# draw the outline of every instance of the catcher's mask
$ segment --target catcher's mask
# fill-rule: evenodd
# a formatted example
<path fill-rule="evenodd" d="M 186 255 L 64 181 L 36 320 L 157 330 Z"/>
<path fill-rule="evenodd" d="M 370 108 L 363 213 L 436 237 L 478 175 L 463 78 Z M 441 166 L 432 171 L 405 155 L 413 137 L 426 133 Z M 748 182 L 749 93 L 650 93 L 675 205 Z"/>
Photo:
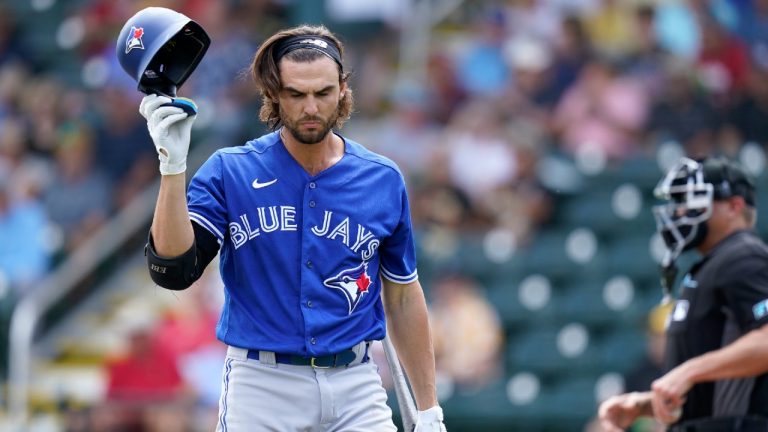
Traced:
<path fill-rule="evenodd" d="M 653 207 L 653 213 L 656 220 L 657 229 L 668 248 L 661 263 L 665 276 L 662 281 L 667 290 L 673 281 L 675 275 L 674 262 L 680 254 L 701 244 L 707 236 L 707 222 L 711 216 L 714 201 L 739 196 L 743 197 L 747 205 L 755 206 L 754 182 L 742 167 L 736 163 L 723 158 L 709 157 L 700 162 L 683 156 L 676 165 L 672 167 L 656 186 L 654 193 L 657 198 L 667 202 Z"/>
<path fill-rule="evenodd" d="M 120 32 L 116 45 L 116 54 L 121 66 L 138 84 L 138 90 L 146 94 L 156 93 L 174 97 L 177 90 L 187 79 L 198 65 L 210 45 L 210 39 L 201 26 L 184 15 L 170 9 L 159 7 L 148 7 L 138 12 L 127 21 Z"/>

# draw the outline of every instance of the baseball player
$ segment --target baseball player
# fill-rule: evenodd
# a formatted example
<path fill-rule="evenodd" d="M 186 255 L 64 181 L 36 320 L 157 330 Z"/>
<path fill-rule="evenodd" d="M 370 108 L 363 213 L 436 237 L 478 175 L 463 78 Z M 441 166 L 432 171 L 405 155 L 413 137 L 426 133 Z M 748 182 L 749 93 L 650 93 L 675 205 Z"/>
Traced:
<path fill-rule="evenodd" d="M 768 294 L 768 246 L 753 232 L 757 216 L 754 179 L 738 164 L 723 158 L 710 157 L 702 161 L 683 158 L 669 171 L 656 188 L 657 195 L 668 202 L 654 209 L 659 231 L 668 247 L 665 267 L 671 268 L 680 252 L 696 248 L 703 256 L 681 280 L 679 297 L 675 302 L 668 321 L 665 357 L 666 374 L 654 381 L 648 391 L 627 393 L 609 398 L 600 405 L 599 416 L 604 430 L 613 432 L 627 429 L 639 416 L 652 416 L 666 424 L 671 432 L 701 432 L 718 431 L 763 432 L 768 430 Z"/>
<path fill-rule="evenodd" d="M 185 186 L 186 159 L 194 117 L 169 104 L 169 98 L 153 95 L 143 98 L 140 108 L 159 155 L 162 178 L 147 250 L 150 273 L 154 281 L 167 289 L 183 290 L 195 281 L 218 252 L 226 300 L 216 329 L 218 338 L 229 346 L 224 366 L 217 431 L 396 431 L 377 369 L 369 357 L 370 342 L 384 338 L 387 327 L 412 385 L 418 409 L 417 431 L 444 431 L 442 411 L 436 401 L 434 359 L 425 301 L 417 275 L 414 242 L 407 194 L 402 175 L 393 162 L 336 133 L 351 113 L 353 98 L 342 60 L 343 45 L 326 27 L 301 26 L 276 33 L 260 46 L 249 69 L 264 99 L 260 117 L 274 131 L 237 147 L 222 148 L 214 153 Z"/>

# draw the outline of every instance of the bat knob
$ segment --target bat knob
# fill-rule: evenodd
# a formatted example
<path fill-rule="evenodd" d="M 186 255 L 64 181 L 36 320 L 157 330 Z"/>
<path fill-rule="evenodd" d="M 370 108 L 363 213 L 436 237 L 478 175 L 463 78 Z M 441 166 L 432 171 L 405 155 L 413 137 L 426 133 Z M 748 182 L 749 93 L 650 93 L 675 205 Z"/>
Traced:
<path fill-rule="evenodd" d="M 190 116 L 194 116 L 198 113 L 198 109 L 196 104 L 191 99 L 180 97 L 172 98 L 172 102 L 161 105 L 162 106 L 172 106 L 180 108 Z"/>

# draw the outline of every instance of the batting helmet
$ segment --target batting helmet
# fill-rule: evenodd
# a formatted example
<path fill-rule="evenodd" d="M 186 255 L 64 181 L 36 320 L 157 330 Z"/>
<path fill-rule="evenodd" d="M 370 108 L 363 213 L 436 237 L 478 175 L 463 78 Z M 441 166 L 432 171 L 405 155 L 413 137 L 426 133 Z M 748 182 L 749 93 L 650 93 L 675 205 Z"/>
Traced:
<path fill-rule="evenodd" d="M 157 93 L 175 97 L 177 90 L 186 80 L 198 65 L 210 45 L 210 38 L 201 26 L 186 16 L 170 9 L 159 7 L 148 7 L 138 12 L 127 21 L 120 32 L 116 46 L 116 55 L 122 67 L 138 84 L 138 90 L 146 94 Z"/>

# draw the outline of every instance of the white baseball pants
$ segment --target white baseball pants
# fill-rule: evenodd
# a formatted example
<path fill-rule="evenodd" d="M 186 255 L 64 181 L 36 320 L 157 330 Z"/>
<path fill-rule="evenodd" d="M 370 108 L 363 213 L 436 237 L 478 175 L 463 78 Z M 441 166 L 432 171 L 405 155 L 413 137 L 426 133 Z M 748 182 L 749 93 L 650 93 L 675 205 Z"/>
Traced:
<path fill-rule="evenodd" d="M 255 360 L 247 358 L 247 350 L 229 346 L 224 366 L 221 397 L 219 403 L 219 414 L 216 432 L 251 432 L 255 431 L 298 432 L 342 431 L 347 432 L 396 432 L 391 410 L 386 403 L 387 397 L 375 364 L 370 359 L 367 363 L 324 369 Z"/>

